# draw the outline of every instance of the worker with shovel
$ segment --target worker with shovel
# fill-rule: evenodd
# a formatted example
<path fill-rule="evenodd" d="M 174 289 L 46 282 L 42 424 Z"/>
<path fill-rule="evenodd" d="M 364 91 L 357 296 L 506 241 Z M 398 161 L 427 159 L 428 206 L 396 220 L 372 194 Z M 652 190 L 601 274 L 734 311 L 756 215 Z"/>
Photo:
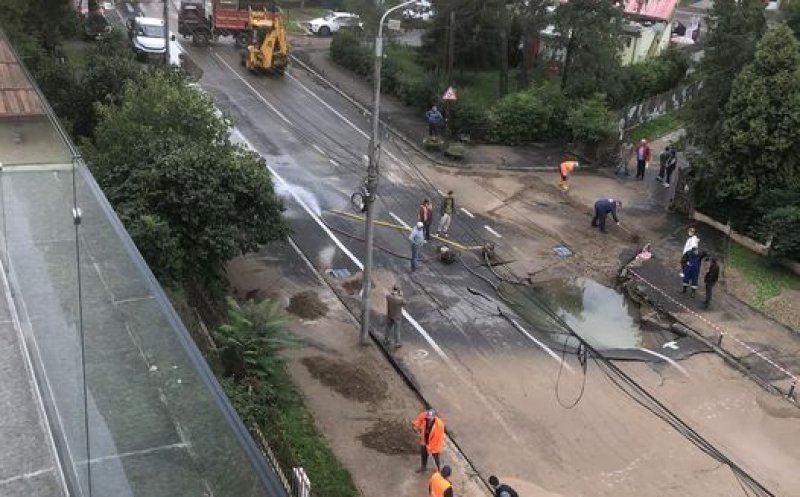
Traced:
<path fill-rule="evenodd" d="M 569 176 L 575 168 L 579 167 L 579 162 L 575 161 L 565 160 L 559 166 L 560 179 L 559 187 L 563 193 L 569 191 L 568 178 Z"/>
<path fill-rule="evenodd" d="M 594 207 L 594 216 L 591 225 L 593 227 L 599 227 L 601 233 L 606 233 L 605 229 L 606 217 L 611 214 L 616 224 L 619 225 L 619 220 L 617 216 L 617 209 L 622 205 L 621 201 L 609 198 L 601 199 L 595 202 Z"/>
<path fill-rule="evenodd" d="M 421 464 L 418 472 L 425 472 L 427 467 L 428 456 L 431 455 L 438 471 L 440 470 L 440 453 L 444 447 L 445 435 L 445 423 L 437 414 L 433 409 L 427 409 L 419 414 L 415 419 L 413 423 L 413 427 L 420 435 L 420 448 Z"/>

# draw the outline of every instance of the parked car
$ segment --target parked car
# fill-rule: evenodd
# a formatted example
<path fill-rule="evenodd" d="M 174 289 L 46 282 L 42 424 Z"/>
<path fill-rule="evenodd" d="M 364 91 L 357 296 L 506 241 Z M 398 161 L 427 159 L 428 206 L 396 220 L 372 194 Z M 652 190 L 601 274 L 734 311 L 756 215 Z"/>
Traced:
<path fill-rule="evenodd" d="M 363 29 L 363 25 L 358 15 L 346 12 L 329 12 L 326 16 L 314 19 L 307 23 L 307 29 L 313 34 L 321 36 L 329 36 L 341 29 Z"/>
<path fill-rule="evenodd" d="M 402 11 L 403 18 L 408 21 L 416 20 L 428 22 L 434 17 L 433 7 L 431 2 L 427 0 L 421 0 Z"/>
<path fill-rule="evenodd" d="M 149 56 L 163 56 L 166 52 L 165 27 L 163 19 L 159 18 L 137 17 L 128 21 L 128 35 L 132 47 L 138 58 L 146 58 Z"/>

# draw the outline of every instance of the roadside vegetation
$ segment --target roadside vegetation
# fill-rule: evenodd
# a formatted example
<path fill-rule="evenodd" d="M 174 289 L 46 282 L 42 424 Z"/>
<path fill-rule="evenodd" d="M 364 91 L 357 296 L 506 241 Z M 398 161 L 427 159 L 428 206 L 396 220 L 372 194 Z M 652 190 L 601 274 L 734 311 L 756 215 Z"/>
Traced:
<path fill-rule="evenodd" d="M 456 135 L 469 135 L 471 140 L 502 144 L 517 144 L 560 140 L 599 144 L 615 135 L 617 118 L 614 111 L 670 89 L 684 81 L 690 61 L 684 52 L 672 49 L 645 63 L 622 67 L 617 56 L 623 40 L 618 8 L 600 0 L 580 0 L 562 5 L 554 15 L 547 12 L 548 1 L 540 0 L 511 3 L 443 0 L 437 3 L 436 14 L 426 32 L 420 49 L 391 45 L 387 47 L 382 76 L 384 91 L 394 94 L 407 104 L 424 109 L 435 103 L 447 108 L 439 99 L 448 86 L 455 86 L 460 99 L 450 105 L 448 120 Z M 331 44 L 331 59 L 366 78 L 372 75 L 371 35 L 340 31 Z M 539 36 L 539 31 L 554 23 L 558 32 L 573 33 L 583 41 L 579 44 L 570 44 L 567 36 L 556 36 L 553 45 L 569 52 L 569 56 L 554 74 L 543 61 L 527 60 L 526 52 L 518 48 Z M 458 13 L 451 33 L 455 36 L 453 61 L 448 59 L 449 13 L 454 9 Z"/>
<path fill-rule="evenodd" d="M 626 133 L 627 140 L 631 143 L 637 143 L 642 139 L 652 141 L 660 138 L 683 127 L 684 121 L 680 109 L 676 111 L 668 112 L 660 116 L 636 126 Z"/>
<path fill-rule="evenodd" d="M 780 295 L 785 290 L 800 290 L 800 277 L 784 267 L 777 264 L 768 258 L 755 253 L 733 242 L 728 252 L 727 265 L 738 273 L 753 289 L 753 296 L 749 303 L 758 308 L 762 309 L 769 300 Z"/>

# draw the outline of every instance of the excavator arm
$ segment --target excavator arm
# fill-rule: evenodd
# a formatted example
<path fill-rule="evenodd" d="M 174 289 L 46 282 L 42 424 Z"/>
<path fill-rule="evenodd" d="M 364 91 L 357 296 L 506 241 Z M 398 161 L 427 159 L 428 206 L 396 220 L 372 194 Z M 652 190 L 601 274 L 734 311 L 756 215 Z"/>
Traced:
<path fill-rule="evenodd" d="M 251 71 L 263 70 L 283 75 L 289 61 L 288 55 L 289 51 L 286 32 L 281 12 L 250 11 L 250 24 L 256 34 L 254 43 L 248 46 L 243 58 L 243 63 Z"/>

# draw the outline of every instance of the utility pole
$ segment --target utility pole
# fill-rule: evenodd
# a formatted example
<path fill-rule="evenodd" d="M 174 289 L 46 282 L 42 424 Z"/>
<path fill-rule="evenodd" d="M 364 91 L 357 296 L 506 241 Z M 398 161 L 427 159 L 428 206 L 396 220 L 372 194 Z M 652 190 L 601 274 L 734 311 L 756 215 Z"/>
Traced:
<path fill-rule="evenodd" d="M 380 108 L 381 74 L 383 55 L 383 39 L 382 34 L 384 22 L 389 14 L 411 4 L 416 3 L 417 0 L 409 0 L 387 10 L 380 19 L 375 44 L 373 109 L 372 110 L 372 130 L 369 145 L 369 160 L 367 172 L 367 184 L 368 196 L 364 199 L 367 208 L 365 224 L 365 235 L 366 251 L 362 285 L 362 301 L 361 326 L 359 340 L 361 345 L 367 345 L 370 328 L 371 308 L 371 278 L 373 262 L 374 230 L 374 201 L 377 195 L 379 172 L 378 173 Z"/>
<path fill-rule="evenodd" d="M 499 12 L 498 10 L 500 29 L 500 59 L 501 63 L 499 83 L 499 96 L 505 96 L 508 92 L 508 78 L 509 72 L 508 49 L 508 35 L 507 31 L 508 27 L 507 16 L 507 8 L 505 0 L 499 0 Z"/>

